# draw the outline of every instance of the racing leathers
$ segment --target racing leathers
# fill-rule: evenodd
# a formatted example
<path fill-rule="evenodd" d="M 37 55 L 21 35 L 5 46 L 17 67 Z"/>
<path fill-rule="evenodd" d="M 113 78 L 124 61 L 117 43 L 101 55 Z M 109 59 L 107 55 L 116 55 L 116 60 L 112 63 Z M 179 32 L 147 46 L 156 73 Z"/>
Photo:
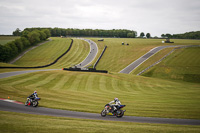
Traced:
<path fill-rule="evenodd" d="M 112 101 L 108 104 L 112 106 L 111 107 L 114 113 L 116 111 L 121 104 L 122 103 L 118 100 L 116 101 L 114 100 Z M 113 103 L 114 103 L 114 104 L 113 105 Z"/>
<path fill-rule="evenodd" d="M 33 100 L 38 97 L 37 93 L 33 93 L 28 97 L 26 97 L 30 99 L 29 100 L 31 103 L 32 101 Z"/>

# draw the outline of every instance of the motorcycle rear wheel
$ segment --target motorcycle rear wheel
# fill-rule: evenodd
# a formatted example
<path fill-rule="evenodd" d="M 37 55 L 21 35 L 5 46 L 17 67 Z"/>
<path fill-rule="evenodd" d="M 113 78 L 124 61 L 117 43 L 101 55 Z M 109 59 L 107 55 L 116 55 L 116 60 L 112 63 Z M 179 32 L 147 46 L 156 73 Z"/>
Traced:
<path fill-rule="evenodd" d="M 26 101 L 25 104 L 25 106 L 28 106 L 29 101 Z"/>
<path fill-rule="evenodd" d="M 102 110 L 101 115 L 103 117 L 107 116 L 106 115 L 106 111 L 104 110 L 106 109 Z"/>

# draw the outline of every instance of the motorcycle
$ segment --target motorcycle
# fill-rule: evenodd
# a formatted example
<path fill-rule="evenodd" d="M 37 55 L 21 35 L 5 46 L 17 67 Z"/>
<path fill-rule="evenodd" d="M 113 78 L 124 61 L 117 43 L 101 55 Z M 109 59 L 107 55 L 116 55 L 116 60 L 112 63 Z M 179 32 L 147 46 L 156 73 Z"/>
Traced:
<path fill-rule="evenodd" d="M 25 102 L 25 106 L 30 106 L 37 107 L 39 103 L 38 101 L 42 99 L 40 98 L 36 97 L 38 98 L 36 98 L 32 100 L 29 99 L 31 98 L 27 98 L 27 101 Z"/>
<path fill-rule="evenodd" d="M 112 107 L 110 106 L 112 105 L 106 104 L 104 109 L 102 110 L 101 115 L 103 117 L 104 117 L 108 114 L 110 113 L 118 118 L 119 118 L 123 117 L 124 113 L 126 110 L 121 110 L 122 108 L 126 106 L 127 105 L 120 105 L 119 108 L 118 106 L 116 111 L 113 111 Z"/>

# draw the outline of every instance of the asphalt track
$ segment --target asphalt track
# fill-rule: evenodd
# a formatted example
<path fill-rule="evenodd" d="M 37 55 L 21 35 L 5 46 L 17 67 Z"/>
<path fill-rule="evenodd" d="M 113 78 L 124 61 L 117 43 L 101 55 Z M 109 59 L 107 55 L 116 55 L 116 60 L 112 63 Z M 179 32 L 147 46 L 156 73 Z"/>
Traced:
<path fill-rule="evenodd" d="M 165 48 L 175 47 L 179 47 L 176 45 L 173 45 L 169 46 L 162 46 L 156 47 L 152 49 L 144 55 L 135 61 L 133 62 L 125 68 L 118 73 L 122 73 L 129 74 L 130 73 L 140 65 L 153 55 L 159 51 Z"/>
<path fill-rule="evenodd" d="M 46 115 L 50 116 L 63 117 L 76 118 L 83 119 L 100 120 L 115 121 L 128 122 L 147 123 L 151 123 L 168 124 L 187 125 L 200 125 L 200 120 L 184 119 L 178 119 L 160 118 L 143 117 L 127 116 L 126 115 L 121 118 L 118 118 L 114 116 L 111 116 L 101 117 L 100 112 L 99 114 L 91 113 L 80 112 L 63 110 L 55 109 L 40 107 L 24 106 L 24 104 L 19 104 L 11 102 L 0 100 L 0 110 L 5 111 L 23 113 L 27 114 Z"/>
<path fill-rule="evenodd" d="M 98 48 L 96 43 L 88 39 L 79 38 L 89 43 L 90 45 L 90 51 L 88 55 L 85 59 L 86 60 L 84 60 L 80 63 L 76 65 L 74 65 L 78 68 L 83 68 L 90 64 L 95 58 L 98 52 Z"/>
<path fill-rule="evenodd" d="M 4 73 L 0 73 L 0 80 L 2 78 L 6 78 L 12 76 L 14 76 L 22 74 L 34 72 L 45 71 L 59 70 L 63 70 L 61 69 L 43 69 L 41 70 L 32 70 L 20 71 L 8 72 Z"/>

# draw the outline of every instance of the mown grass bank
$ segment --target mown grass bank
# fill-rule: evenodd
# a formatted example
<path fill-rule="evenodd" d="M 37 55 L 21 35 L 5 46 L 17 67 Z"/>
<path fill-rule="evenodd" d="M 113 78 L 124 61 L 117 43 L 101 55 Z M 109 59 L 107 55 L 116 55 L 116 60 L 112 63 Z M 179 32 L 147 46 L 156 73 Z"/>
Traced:
<path fill-rule="evenodd" d="M 39 66 L 46 65 L 51 63 L 61 55 L 68 49 L 71 42 L 71 40 L 70 39 L 52 38 L 52 41 L 46 43 L 32 50 L 27 53 L 14 63 L 15 65 L 29 67 L 35 66 Z"/>
<path fill-rule="evenodd" d="M 165 59 L 160 63 L 143 74 L 144 76 L 160 78 L 164 79 L 168 79 L 181 80 L 189 82 L 193 82 L 200 83 L 200 57 L 199 59 L 200 53 L 200 47 L 195 47 L 197 48 L 191 48 L 179 49 L 174 52 Z"/>
<path fill-rule="evenodd" d="M 5 98 L 9 97 L 14 100 L 25 102 L 27 96 L 37 89 L 39 95 L 42 99 L 40 102 L 40 106 L 69 110 L 73 110 L 87 112 L 100 113 L 106 103 L 110 102 L 113 98 L 117 97 L 121 100 L 122 104 L 126 104 L 126 115 L 135 116 L 161 117 L 170 118 L 177 118 L 200 119 L 200 95 L 199 97 L 200 91 L 200 84 L 195 84 L 184 82 L 177 82 L 169 81 L 153 78 L 149 78 L 138 76 L 123 74 L 105 74 L 78 72 L 73 72 L 63 71 L 54 71 L 38 72 L 20 75 L 2 79 L 0 79 L 0 97 Z"/>
<path fill-rule="evenodd" d="M 16 65 L 23 66 L 37 66 L 44 65 L 48 64 L 52 62 L 56 59 L 67 50 L 71 42 L 71 39 L 61 38 L 52 38 L 53 40 L 31 51 L 25 55 L 19 60 L 15 63 Z M 73 65 L 75 65 L 79 63 L 86 58 L 86 57 L 89 52 L 90 48 L 88 43 L 82 40 L 76 39 L 75 38 L 72 47 L 69 52 L 65 55 L 55 64 L 47 68 L 58 68 L 69 67 Z"/>
<path fill-rule="evenodd" d="M 160 51 L 153 55 L 147 60 L 144 62 L 138 67 L 133 70 L 130 74 L 132 74 L 136 75 L 145 69 L 161 59 L 163 57 L 169 53 L 170 51 L 174 49 L 174 47 L 172 48 L 166 48 Z"/>
<path fill-rule="evenodd" d="M 100 113 L 106 103 L 110 102 L 114 97 L 118 97 L 122 103 L 127 105 L 125 115 L 136 116 L 158 117 L 173 118 L 200 119 L 200 84 L 178 81 L 155 78 L 115 73 L 119 71 L 125 66 L 129 64 L 127 61 L 132 62 L 133 60 L 138 58 L 153 47 L 161 45 L 161 40 L 151 39 L 126 39 L 107 39 L 103 42 L 97 42 L 99 47 L 103 49 L 104 44 L 108 45 L 107 54 L 105 54 L 97 67 L 100 69 L 105 69 L 110 71 L 109 74 L 91 73 L 85 73 L 62 71 L 39 72 L 20 75 L 2 79 L 0 79 L 0 98 L 6 98 L 9 96 L 11 100 L 15 100 L 25 102 L 27 96 L 37 89 L 39 95 L 42 99 L 40 102 L 39 106 L 68 110 L 72 110 L 97 113 Z M 65 118 L 24 114 L 5 112 L 1 111 L 0 116 L 0 131 L 3 132 L 65 132 L 121 132 L 166 132 L 200 132 L 199 126 L 184 126 L 160 124 L 143 124 L 123 122 L 100 121 Z M 89 51 L 89 47 L 88 43 L 80 40 L 75 40 L 74 46 L 69 53 L 60 60 L 60 62 L 48 68 L 58 68 L 67 67 L 83 60 Z M 179 44 L 199 44 L 199 41 L 184 40 L 180 40 L 180 43 L 176 40 L 172 40 L 176 45 Z M 122 46 L 121 41 L 129 43 L 129 46 Z M 61 44 L 56 46 L 62 49 Z M 7 69 L 2 71 L 11 71 L 11 69 Z M 151 62 L 155 62 L 153 58 Z"/>
<path fill-rule="evenodd" d="M 119 133 L 123 132 L 130 133 L 128 132 L 141 133 L 143 132 L 148 133 L 160 133 L 160 132 L 164 133 L 179 132 L 181 133 L 186 132 L 197 133 L 200 131 L 200 127 L 198 126 L 175 125 L 161 124 L 153 124 L 139 123 L 119 122 L 109 121 L 91 120 L 75 119 L 63 117 L 57 117 L 45 116 L 37 115 L 25 114 L 0 111 L 0 128 L 1 132 L 7 133 L 8 132 L 29 132 L 31 133 L 36 131 L 42 133 L 51 132 L 62 133 L 60 132 L 71 133 L 76 133 L 80 132 L 82 133 L 87 132 L 91 133 L 96 132 L 113 132 Z"/>
<path fill-rule="evenodd" d="M 71 39 L 69 38 L 58 38 L 54 37 L 53 36 L 52 41 L 46 43 L 32 50 L 27 53 L 21 58 L 13 64 L 1 63 L 0 62 L 0 66 L 9 66 L 30 67 L 46 65 L 51 63 L 61 55 L 69 48 L 71 41 Z M 72 46 L 69 52 L 65 55 L 55 64 L 51 66 L 43 68 L 44 69 L 60 69 L 65 67 L 69 67 L 73 65 L 75 65 L 83 61 L 89 53 L 90 47 L 88 43 L 82 40 L 78 39 L 74 39 L 73 45 Z M 0 69 L 0 72 L 19 71 L 24 69 Z"/>
<path fill-rule="evenodd" d="M 74 65 L 76 65 L 80 63 L 86 58 L 89 53 L 90 49 L 90 46 L 86 41 L 74 38 L 73 37 L 74 43 L 73 41 L 73 45 L 69 52 L 64 56 L 55 64 L 47 68 L 63 68 L 70 67 Z"/>
<path fill-rule="evenodd" d="M 99 38 L 89 38 L 91 39 L 97 43 L 100 49 L 104 49 L 102 48 L 106 45 L 108 46 L 101 60 L 97 66 L 97 69 L 103 69 L 107 70 L 111 72 L 118 72 L 120 71 L 137 59 L 153 48 L 158 46 L 169 45 L 200 45 L 200 41 L 198 40 L 188 40 L 174 39 L 170 40 L 176 42 L 174 43 L 164 43 L 164 45 L 161 41 L 164 39 L 140 39 L 120 38 L 105 38 L 104 41 L 99 41 L 98 42 Z M 122 42 L 126 43 L 124 44 L 128 43 L 130 45 L 122 45 Z M 155 62 L 153 61 L 152 61 L 153 63 Z"/>

